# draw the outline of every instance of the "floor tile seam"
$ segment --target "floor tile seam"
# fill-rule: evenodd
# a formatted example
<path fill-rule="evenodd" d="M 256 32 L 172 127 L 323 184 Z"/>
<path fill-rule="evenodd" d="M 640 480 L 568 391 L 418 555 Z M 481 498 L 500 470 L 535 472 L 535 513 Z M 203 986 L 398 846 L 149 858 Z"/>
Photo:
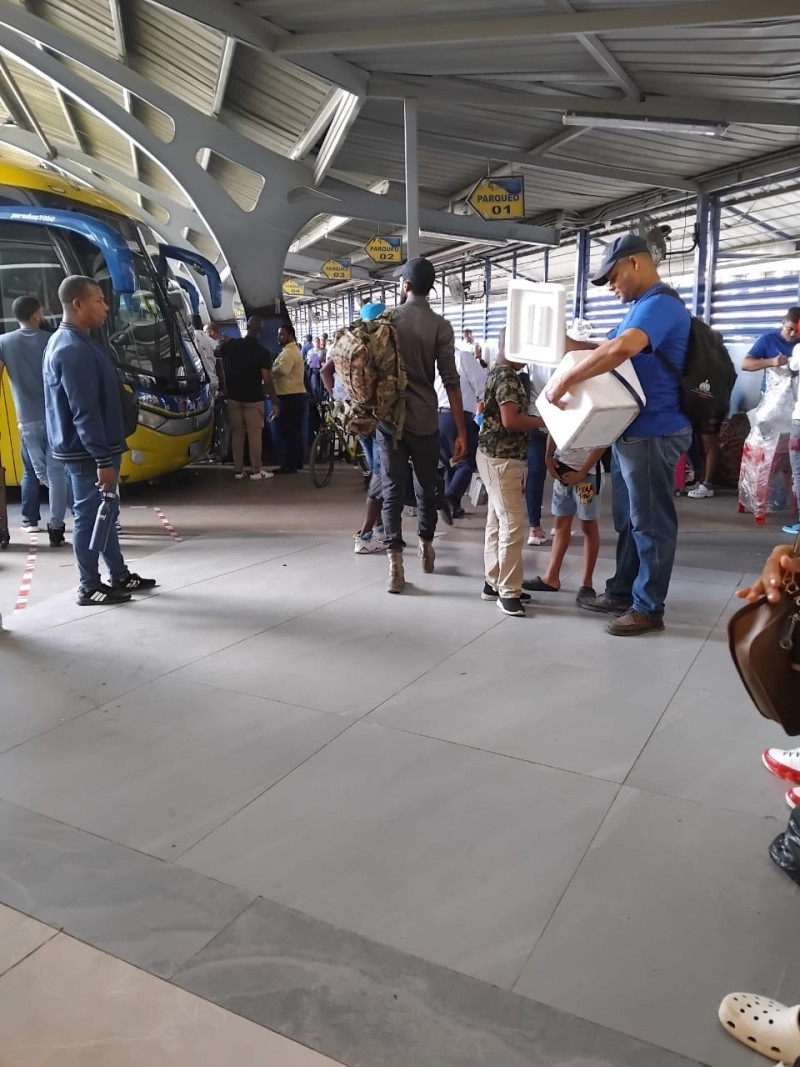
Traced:
<path fill-rule="evenodd" d="M 549 1008 L 615 1035 L 637 1043 L 647 1048 L 663 1052 L 684 1062 L 692 1067 L 714 1067 L 709 1062 L 691 1057 L 684 1053 L 664 1045 L 617 1028 L 606 1023 L 600 1023 L 578 1011 L 566 1009 L 548 1001 L 530 997 L 524 993 L 511 990 L 514 994 L 543 1007 Z"/>
<path fill-rule="evenodd" d="M 153 591 L 146 595 L 133 600 L 134 603 L 155 599 L 168 593 L 192 588 L 203 583 L 243 572 L 254 567 L 317 549 L 323 545 L 333 543 L 335 539 L 330 539 L 313 546 L 307 546 L 228 570 L 210 576 L 197 579 L 170 589 L 163 589 L 159 588 L 159 592 Z M 70 619 L 36 630 L 35 634 L 46 633 L 74 623 L 77 619 Z M 102 615 L 124 605 L 110 605 L 94 612 L 83 618 L 92 618 Z M 169 551 L 171 546 L 165 546 L 164 551 Z M 202 540 L 202 534 L 197 540 Z"/>
<path fill-rule="evenodd" d="M 487 628 L 465 643 L 459 646 L 436 663 L 431 665 L 420 674 L 406 683 L 399 689 L 385 698 L 358 718 L 352 724 L 360 723 L 390 701 L 394 699 L 411 686 L 415 684 L 440 667 L 449 660 L 467 649 L 473 644 L 484 637 L 498 626 L 507 621 L 503 618 L 497 618 Z M 448 645 L 448 642 L 441 642 Z"/>
<path fill-rule="evenodd" d="M 690 672 L 713 636 L 714 632 L 727 608 L 730 599 L 720 610 L 716 620 L 680 679 L 672 695 L 648 735 L 630 766 L 629 770 L 621 784 L 626 785 L 638 762 L 678 696 Z"/>
<path fill-rule="evenodd" d="M 338 712 L 332 711 L 307 704 L 297 704 L 290 701 L 272 696 L 244 692 L 243 690 L 229 688 L 224 685 L 203 680 L 191 679 L 191 684 L 231 696 L 241 696 L 282 706 L 292 710 L 305 711 L 332 717 L 349 723 L 353 720 Z M 171 671 L 151 681 L 159 681 L 175 672 Z M 142 685 L 152 684 L 152 682 L 147 682 Z M 181 670 L 185 668 L 177 668 L 174 670 Z M 4 755 L 0 751 L 0 756 Z M 261 631 L 265 633 L 270 631 Z"/>
<path fill-rule="evenodd" d="M 160 974 L 154 975 L 171 984 L 177 984 L 172 981 L 176 975 L 211 944 L 215 939 L 223 934 L 231 925 L 238 920 L 261 899 L 260 894 L 254 894 L 232 918 L 221 927 L 210 935 L 190 958 L 178 964 L 166 975 Z M 130 964 L 145 973 L 156 974 L 143 966 Z M 103 949 L 107 955 L 115 955 L 107 949 Z M 220 883 L 236 890 L 238 887 L 230 886 L 226 883 Z M 248 891 L 238 890 L 244 892 L 250 895 Z M 203 878 L 209 877 L 203 874 Z"/>
<path fill-rule="evenodd" d="M 509 987 L 512 992 L 517 992 L 517 987 L 535 952 L 537 947 L 541 942 L 582 866 L 594 843 L 604 826 L 606 821 L 624 786 L 615 783 L 616 788 L 597 827 L 555 903 L 546 921 L 539 932 L 516 977 Z"/>
<path fill-rule="evenodd" d="M 0 996 L 2 996 L 3 980 L 21 964 L 28 960 L 53 940 L 63 934 L 64 932 L 48 923 L 44 923 L 32 916 L 28 916 L 24 913 L 15 908 L 11 910 L 17 911 L 24 917 L 48 927 L 51 931 L 51 935 L 32 949 L 23 956 L 16 960 L 4 969 L 0 969 Z"/>
<path fill-rule="evenodd" d="M 308 609 L 280 620 L 255 632 L 247 634 L 231 643 L 199 656 L 185 663 L 180 664 L 154 677 L 150 681 L 160 680 L 218 654 L 227 651 L 256 637 L 261 636 L 290 623 L 309 615 L 323 607 L 327 607 L 353 595 L 353 590 L 349 591 L 322 603 L 318 603 Z M 376 579 L 375 582 L 360 588 L 367 589 L 380 583 L 381 579 Z M 233 692 L 241 692 L 237 690 Z"/>
<path fill-rule="evenodd" d="M 445 738 L 404 727 L 373 720 L 366 724 L 378 726 L 385 729 L 451 746 L 469 751 L 507 759 L 530 766 L 542 768 L 564 774 L 573 775 L 582 779 L 597 782 L 602 782 L 618 788 L 623 784 L 620 780 L 612 779 L 578 770 L 520 756 L 476 745 Z M 362 717 L 358 722 L 364 722 Z"/>
<path fill-rule="evenodd" d="M 257 898 L 258 894 L 224 881 L 211 875 L 207 875 L 189 868 L 178 867 L 169 860 L 126 843 L 118 841 L 88 829 L 57 819 L 50 815 L 20 804 L 16 801 L 0 797 L 2 803 L 64 829 L 88 836 L 103 844 L 132 853 L 139 857 L 161 864 L 167 869 L 190 874 L 224 888 L 251 896 L 250 904 Z M 2 896 L 3 874 L 0 869 L 0 904 L 14 909 L 46 925 L 51 925 L 47 921 L 22 911 L 15 905 L 6 903 Z M 0 835 L 3 828 L 0 824 Z"/>
<path fill-rule="evenodd" d="M 160 679 L 164 675 L 160 675 L 154 678 L 139 683 L 110 699 L 96 704 L 79 712 L 68 719 L 55 723 L 39 732 L 18 742 L 6 749 L 0 749 L 0 758 L 4 757 L 22 746 L 45 736 L 51 732 L 60 729 L 78 721 L 87 715 L 101 710 L 108 705 L 120 700 L 124 699 Z"/>
<path fill-rule="evenodd" d="M 240 808 L 229 814 L 220 822 L 187 848 L 165 861 L 178 866 L 178 861 L 187 855 L 191 850 L 199 845 L 214 833 L 222 829 L 232 819 L 243 813 L 254 803 L 262 798 L 268 793 L 301 768 L 309 761 L 321 753 L 331 744 L 343 736 L 355 724 L 342 719 L 342 729 L 305 757 L 298 763 L 264 788 Z M 192 870 L 191 866 L 184 869 Z"/>
<path fill-rule="evenodd" d="M 486 980 L 415 954 L 346 927 L 316 917 L 291 906 L 260 894 L 241 914 L 253 907 L 257 906 L 260 901 L 273 906 L 293 913 L 302 919 L 324 924 L 343 934 L 359 939 L 408 959 L 421 962 L 425 967 L 459 980 L 477 984 L 492 991 L 495 996 L 517 998 L 535 1006 L 553 1010 L 563 1017 L 579 1019 L 596 1029 L 636 1043 L 647 1048 L 666 1052 L 692 1065 L 698 1064 L 702 1067 L 711 1067 L 702 1061 L 695 1060 L 648 1040 L 585 1017 L 578 1013 L 516 991 L 513 987 Z M 188 989 L 179 983 L 182 975 L 190 970 L 199 952 L 178 968 L 166 981 L 180 989 Z M 254 1022 L 259 1022 L 249 1015 L 241 1013 L 235 1008 L 212 999 L 209 994 L 195 993 L 195 995 L 232 1013 Z M 271 1032 L 277 1033 L 291 1041 L 301 1044 L 294 1035 L 257 1023 Z M 211 939 L 205 947 L 225 932 L 226 927 Z M 319 1054 L 331 1058 L 330 1054 L 317 1049 L 311 1049 Z"/>
<path fill-rule="evenodd" d="M 645 785 L 631 784 L 627 781 L 621 784 L 621 788 L 632 790 L 647 795 L 689 804 L 699 808 L 703 808 L 736 816 L 740 818 L 758 819 L 765 823 L 774 817 L 770 815 L 765 815 L 759 811 L 745 811 L 740 808 L 727 807 L 714 801 L 708 800 L 701 800 L 678 793 L 672 793 Z M 779 826 L 783 825 L 781 817 L 774 816 Z M 800 883 L 795 888 L 797 893 L 800 894 Z"/>

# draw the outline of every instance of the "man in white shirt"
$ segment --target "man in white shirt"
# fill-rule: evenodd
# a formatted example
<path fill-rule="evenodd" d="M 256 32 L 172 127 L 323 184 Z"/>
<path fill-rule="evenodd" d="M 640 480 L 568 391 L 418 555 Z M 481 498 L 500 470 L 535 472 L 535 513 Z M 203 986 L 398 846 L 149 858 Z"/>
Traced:
<path fill-rule="evenodd" d="M 800 512 L 800 384 L 800 343 L 794 347 L 788 364 L 789 370 L 792 372 L 796 391 L 796 401 L 793 411 L 791 433 L 789 445 L 790 451 L 790 459 L 795 499 Z M 798 521 L 783 527 L 783 532 L 796 535 L 800 532 L 800 516 Z"/>
<path fill-rule="evenodd" d="M 461 461 L 452 467 L 450 462 L 454 454 L 457 428 L 451 412 L 449 398 L 440 376 L 436 375 L 434 384 L 437 394 L 440 437 L 440 457 L 445 473 L 444 506 L 441 511 L 446 522 L 464 517 L 465 512 L 461 504 L 463 496 L 469 489 L 472 476 L 476 469 L 476 457 L 479 429 L 475 421 L 475 412 L 482 410 L 483 396 L 487 373 L 473 354 L 473 349 L 463 344 L 455 351 L 455 360 L 460 379 L 467 436 L 467 453 Z"/>

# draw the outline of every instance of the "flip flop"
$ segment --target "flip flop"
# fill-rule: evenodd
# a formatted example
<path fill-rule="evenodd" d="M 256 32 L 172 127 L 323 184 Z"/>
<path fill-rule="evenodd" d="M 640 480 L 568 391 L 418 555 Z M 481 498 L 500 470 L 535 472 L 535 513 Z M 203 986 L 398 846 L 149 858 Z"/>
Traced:
<path fill-rule="evenodd" d="M 546 583 L 538 575 L 535 578 L 523 581 L 522 584 L 523 589 L 538 592 L 560 592 L 560 589 Z"/>
<path fill-rule="evenodd" d="M 772 1060 L 792 1064 L 800 1055 L 800 1025 L 798 1018 L 800 1006 L 788 1007 L 773 1000 L 749 993 L 733 993 L 724 998 L 719 1009 L 719 1020 L 731 1035 L 752 1050 Z"/>

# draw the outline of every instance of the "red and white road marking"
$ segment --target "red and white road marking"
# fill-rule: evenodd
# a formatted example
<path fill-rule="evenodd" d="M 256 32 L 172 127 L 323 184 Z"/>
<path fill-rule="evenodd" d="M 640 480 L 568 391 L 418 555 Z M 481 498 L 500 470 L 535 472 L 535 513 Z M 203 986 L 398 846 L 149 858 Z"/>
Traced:
<path fill-rule="evenodd" d="M 38 534 L 32 531 L 29 535 L 30 541 L 28 554 L 19 592 L 15 606 L 14 613 L 24 610 L 27 605 L 33 578 L 34 571 L 37 559 L 38 545 Z"/>
<path fill-rule="evenodd" d="M 165 528 L 173 539 L 177 542 L 181 542 L 182 538 L 176 533 L 174 528 L 167 518 L 163 511 L 159 508 L 153 508 Z"/>

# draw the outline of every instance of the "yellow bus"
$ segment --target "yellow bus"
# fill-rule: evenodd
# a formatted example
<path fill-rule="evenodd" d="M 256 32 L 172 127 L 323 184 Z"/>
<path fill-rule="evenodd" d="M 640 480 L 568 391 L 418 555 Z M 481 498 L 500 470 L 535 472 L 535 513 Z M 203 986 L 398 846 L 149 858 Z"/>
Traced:
<path fill-rule="evenodd" d="M 135 392 L 139 407 L 138 428 L 129 439 L 120 474 L 121 483 L 148 480 L 178 469 L 208 451 L 213 428 L 213 415 L 206 376 L 183 311 L 184 303 L 181 290 L 171 291 L 147 250 L 157 244 L 152 232 L 110 200 L 55 173 L 0 162 L 0 333 L 18 328 L 10 310 L 17 295 L 30 294 L 40 299 L 50 324 L 55 328 L 62 315 L 56 292 L 61 281 L 68 273 L 94 277 L 103 289 L 110 311 L 106 325 L 98 335 L 115 363 L 124 382 Z M 14 408 L 6 374 L 0 389 L 0 462 L 5 467 L 7 484 L 19 485 L 23 472 Z"/>

